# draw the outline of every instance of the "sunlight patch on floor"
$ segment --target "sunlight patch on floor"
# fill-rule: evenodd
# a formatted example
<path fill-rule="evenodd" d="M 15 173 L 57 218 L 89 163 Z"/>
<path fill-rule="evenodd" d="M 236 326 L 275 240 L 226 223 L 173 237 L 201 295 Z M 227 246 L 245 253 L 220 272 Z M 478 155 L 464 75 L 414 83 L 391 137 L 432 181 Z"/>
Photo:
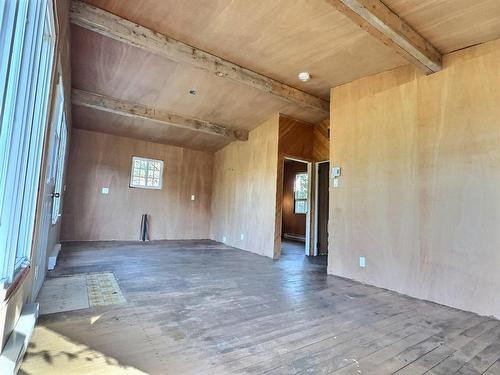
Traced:
<path fill-rule="evenodd" d="M 85 374 L 102 375 L 148 375 L 148 374 L 136 368 L 121 363 L 116 359 L 98 351 L 81 344 L 77 343 L 66 337 L 43 326 L 38 326 L 36 328 L 25 358 L 21 368 L 20 374 L 31 375 L 81 375 Z"/>

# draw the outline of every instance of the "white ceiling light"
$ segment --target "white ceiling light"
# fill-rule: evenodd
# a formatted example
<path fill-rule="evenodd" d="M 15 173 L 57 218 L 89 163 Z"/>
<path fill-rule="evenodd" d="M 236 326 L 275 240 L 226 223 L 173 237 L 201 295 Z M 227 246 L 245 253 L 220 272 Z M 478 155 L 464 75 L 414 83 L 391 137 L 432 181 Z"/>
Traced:
<path fill-rule="evenodd" d="M 311 76 L 309 72 L 302 72 L 298 74 L 298 78 L 302 81 L 304 82 L 308 82 L 311 78 Z"/>

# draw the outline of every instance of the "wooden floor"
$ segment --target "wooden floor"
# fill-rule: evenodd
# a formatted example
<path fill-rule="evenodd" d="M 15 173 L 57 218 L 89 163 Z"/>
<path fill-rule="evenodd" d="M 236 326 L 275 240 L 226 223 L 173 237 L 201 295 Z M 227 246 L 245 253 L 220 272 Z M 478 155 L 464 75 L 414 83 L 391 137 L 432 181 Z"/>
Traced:
<path fill-rule="evenodd" d="M 49 276 L 102 271 L 114 271 L 126 300 L 125 304 L 47 315 L 40 318 L 20 373 L 32 375 L 121 374 L 353 374 L 500 374 L 500 321 L 399 295 L 391 292 L 326 275 L 326 258 L 305 258 L 301 246 L 290 244 L 284 246 L 282 260 L 275 261 L 208 241 L 162 241 L 141 245 L 133 243 L 65 243 L 57 267 Z"/>

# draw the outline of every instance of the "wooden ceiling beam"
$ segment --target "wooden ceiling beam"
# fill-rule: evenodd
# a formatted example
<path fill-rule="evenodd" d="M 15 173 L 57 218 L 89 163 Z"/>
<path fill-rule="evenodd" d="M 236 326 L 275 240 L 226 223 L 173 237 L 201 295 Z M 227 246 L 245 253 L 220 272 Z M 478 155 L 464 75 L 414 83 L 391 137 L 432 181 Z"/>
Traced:
<path fill-rule="evenodd" d="M 151 120 L 160 123 L 181 128 L 209 134 L 224 137 L 232 141 L 237 140 L 244 141 L 248 140 L 248 131 L 240 129 L 232 129 L 225 126 L 194 118 L 139 104 L 105 96 L 94 93 L 76 89 L 72 89 L 72 104 L 106 112 L 144 120 Z"/>
<path fill-rule="evenodd" d="M 331 4 L 339 11 L 385 44 L 393 49 L 428 74 L 442 70 L 442 57 L 440 52 L 430 43 L 409 26 L 406 22 L 379 0 L 325 0 Z"/>
<path fill-rule="evenodd" d="M 101 9 L 80 1 L 72 1 L 70 16 L 72 23 L 105 36 L 119 41 L 165 57 L 176 62 L 188 64 L 218 77 L 223 78 L 257 89 L 293 104 L 329 113 L 329 102 L 250 70 L 194 47 L 134 23 Z"/>

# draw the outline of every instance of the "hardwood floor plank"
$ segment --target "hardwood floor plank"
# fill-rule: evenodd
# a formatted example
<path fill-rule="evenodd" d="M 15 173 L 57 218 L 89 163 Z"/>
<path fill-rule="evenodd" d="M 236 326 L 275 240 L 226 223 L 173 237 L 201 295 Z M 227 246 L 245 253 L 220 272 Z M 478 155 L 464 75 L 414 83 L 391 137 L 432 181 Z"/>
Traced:
<path fill-rule="evenodd" d="M 206 374 L 360 374 L 386 374 L 395 371 L 399 374 L 419 374 L 429 370 L 495 374 L 500 356 L 498 321 L 425 301 L 414 299 L 386 290 L 326 275 L 326 257 L 306 258 L 301 251 L 283 249 L 283 259 L 275 261 L 211 241 L 160 241 L 147 243 L 123 242 L 64 243 L 56 269 L 48 273 L 50 278 L 89 272 L 114 272 L 127 303 L 50 314 L 40 317 L 21 370 L 28 375 L 107 374 L 159 375 Z"/>

